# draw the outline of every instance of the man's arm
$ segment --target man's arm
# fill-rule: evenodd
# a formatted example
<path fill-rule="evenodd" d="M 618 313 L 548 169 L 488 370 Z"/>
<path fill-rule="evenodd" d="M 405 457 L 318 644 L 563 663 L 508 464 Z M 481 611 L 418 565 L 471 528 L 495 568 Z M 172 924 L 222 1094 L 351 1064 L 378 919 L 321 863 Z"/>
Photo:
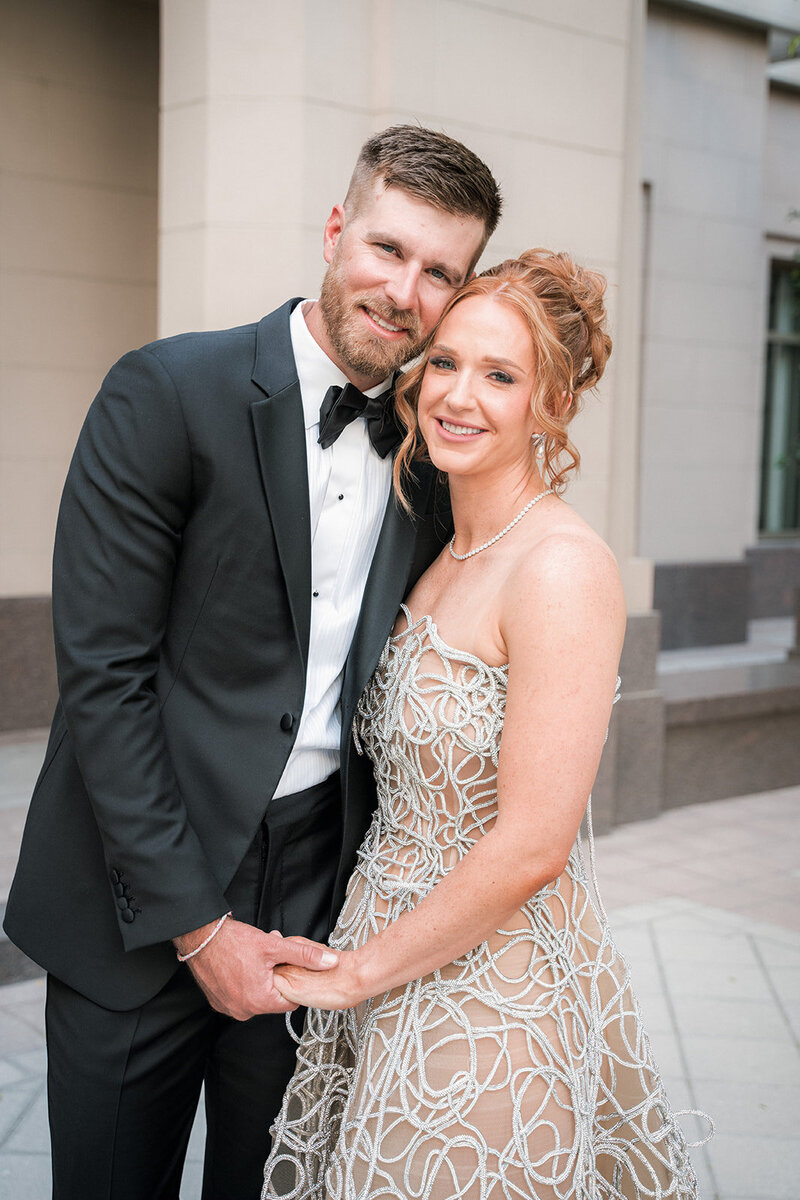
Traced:
<path fill-rule="evenodd" d="M 144 350 L 126 355 L 109 373 L 87 416 L 68 475 L 58 521 L 54 559 L 53 611 L 60 694 L 73 746 L 103 842 L 109 877 L 109 900 L 117 909 L 120 931 L 126 950 L 152 944 L 205 924 L 227 910 L 224 897 L 187 815 L 166 743 L 155 682 L 183 529 L 192 505 L 192 460 L 178 391 L 157 357 Z M 117 907 L 121 887 L 128 907 Z"/>

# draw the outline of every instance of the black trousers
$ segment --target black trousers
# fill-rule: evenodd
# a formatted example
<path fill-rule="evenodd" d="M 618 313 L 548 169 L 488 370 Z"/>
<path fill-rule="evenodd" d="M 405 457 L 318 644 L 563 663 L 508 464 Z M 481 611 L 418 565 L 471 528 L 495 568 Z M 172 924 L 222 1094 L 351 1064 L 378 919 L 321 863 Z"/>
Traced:
<path fill-rule="evenodd" d="M 120 1012 L 104 1009 L 51 976 L 47 994 L 48 1092 L 53 1162 L 53 1200 L 177 1200 L 187 1145 L 203 1082 L 207 1124 L 202 1200 L 259 1200 L 270 1129 L 294 1066 L 295 1048 L 282 1014 L 266 1014 L 242 1024 L 214 1012 L 184 965 L 157 996 L 137 1010 Z M 340 789 L 338 775 L 301 793 L 271 801 L 266 816 L 226 895 L 235 918 L 263 928 L 325 940 L 330 899 L 340 848 Z M 292 1016 L 299 1032 L 303 1013 Z"/>

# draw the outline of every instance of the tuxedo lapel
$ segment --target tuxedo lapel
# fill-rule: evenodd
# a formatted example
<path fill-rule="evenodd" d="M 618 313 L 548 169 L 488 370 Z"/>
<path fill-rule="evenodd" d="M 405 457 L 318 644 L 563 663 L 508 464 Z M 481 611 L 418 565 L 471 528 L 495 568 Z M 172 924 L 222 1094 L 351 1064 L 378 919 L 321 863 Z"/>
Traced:
<path fill-rule="evenodd" d="M 380 534 L 365 588 L 361 610 L 346 668 L 342 692 L 343 733 L 349 740 L 349 724 L 356 704 L 388 637 L 405 593 L 414 555 L 416 531 L 415 522 L 396 504 L 393 489 L 389 497 Z M 434 475 L 431 469 L 415 473 L 409 497 L 414 512 L 422 514 L 427 511 Z"/>
<path fill-rule="evenodd" d="M 262 481 L 303 665 L 307 665 L 311 612 L 311 539 L 309 493 L 302 400 L 292 351 L 288 316 L 298 300 L 294 299 L 261 321 L 256 335 L 256 356 L 252 378 L 266 396 L 250 405 Z"/>

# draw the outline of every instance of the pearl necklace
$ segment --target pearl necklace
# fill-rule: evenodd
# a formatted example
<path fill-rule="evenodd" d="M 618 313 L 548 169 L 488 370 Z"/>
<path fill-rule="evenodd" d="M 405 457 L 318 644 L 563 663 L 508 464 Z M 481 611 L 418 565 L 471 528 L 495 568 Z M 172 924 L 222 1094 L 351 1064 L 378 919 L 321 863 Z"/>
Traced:
<path fill-rule="evenodd" d="M 517 524 L 528 511 L 540 500 L 545 496 L 553 494 L 552 488 L 540 493 L 530 500 L 511 522 L 495 536 L 480 546 L 464 554 L 457 554 L 454 549 L 455 532 L 448 545 L 451 556 L 456 560 L 463 561 L 483 551 L 498 541 Z"/>

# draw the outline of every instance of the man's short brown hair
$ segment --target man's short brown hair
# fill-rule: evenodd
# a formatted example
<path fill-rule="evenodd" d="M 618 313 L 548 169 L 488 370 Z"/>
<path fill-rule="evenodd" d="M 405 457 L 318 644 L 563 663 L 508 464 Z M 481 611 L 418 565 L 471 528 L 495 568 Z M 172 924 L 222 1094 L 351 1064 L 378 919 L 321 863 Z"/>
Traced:
<path fill-rule="evenodd" d="M 345 197 L 345 210 L 350 205 L 350 214 L 358 207 L 363 189 L 378 176 L 386 187 L 396 187 L 445 212 L 474 217 L 484 222 L 485 234 L 481 246 L 481 251 L 498 224 L 502 207 L 500 190 L 490 170 L 480 158 L 460 142 L 443 133 L 414 125 L 394 125 L 372 136 L 362 147 Z"/>

